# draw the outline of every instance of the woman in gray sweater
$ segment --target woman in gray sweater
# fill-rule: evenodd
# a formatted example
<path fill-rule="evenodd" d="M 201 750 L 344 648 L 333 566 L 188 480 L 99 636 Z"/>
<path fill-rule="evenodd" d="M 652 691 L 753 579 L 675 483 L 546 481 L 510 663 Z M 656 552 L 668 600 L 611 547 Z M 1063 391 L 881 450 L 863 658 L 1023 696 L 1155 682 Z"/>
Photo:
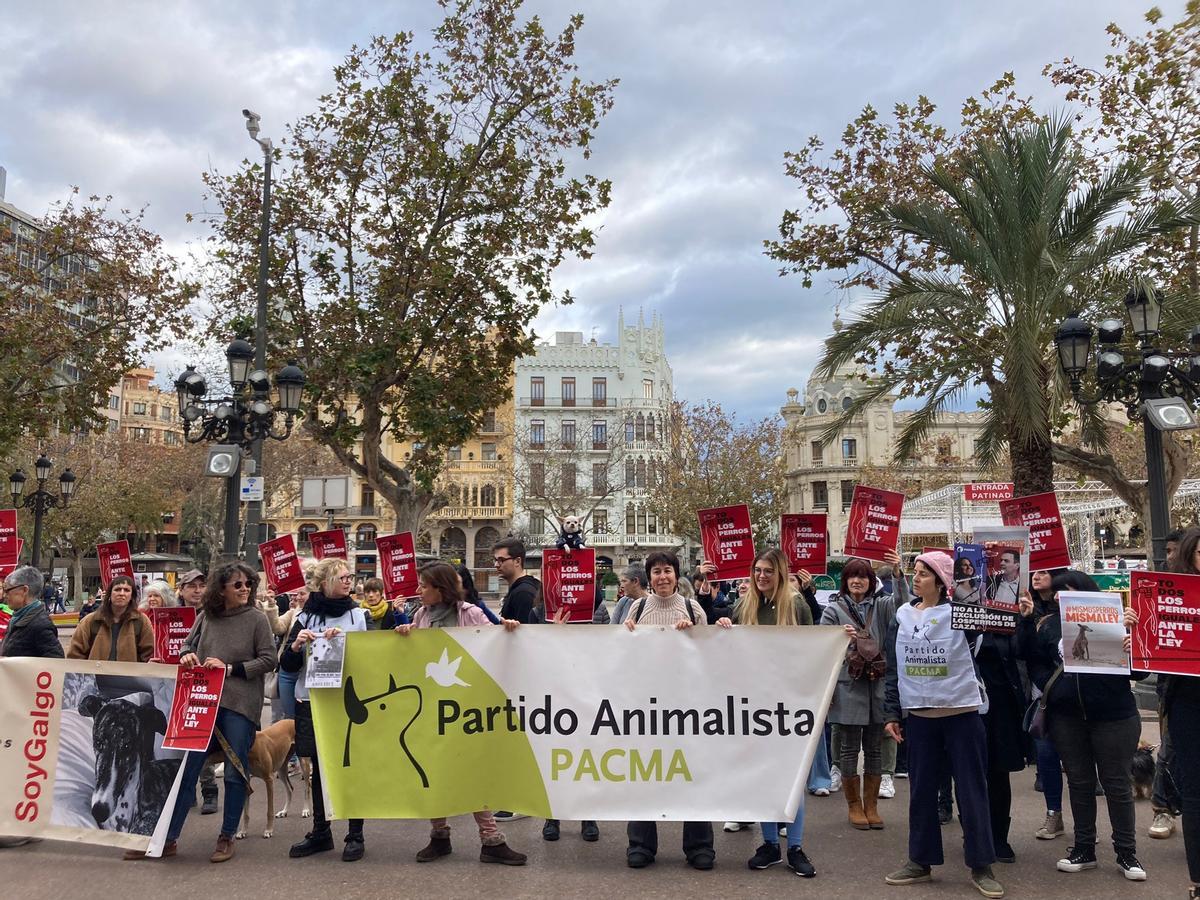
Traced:
<path fill-rule="evenodd" d="M 208 582 L 197 621 L 181 647 L 180 667 L 224 668 L 225 678 L 213 740 L 207 752 L 189 752 L 185 758 L 183 777 L 162 856 L 173 856 L 195 794 L 196 783 L 209 753 L 221 748 L 216 733 L 223 735 L 245 771 L 249 773 L 249 753 L 262 717 L 265 674 L 276 667 L 274 637 L 264 613 L 248 601 L 255 596 L 259 576 L 243 563 L 223 565 Z M 232 760 L 225 759 L 225 790 L 222 828 L 210 862 L 223 862 L 234 856 L 233 838 L 246 801 L 247 784 Z M 138 858 L 144 855 L 132 850 L 126 858 Z"/>

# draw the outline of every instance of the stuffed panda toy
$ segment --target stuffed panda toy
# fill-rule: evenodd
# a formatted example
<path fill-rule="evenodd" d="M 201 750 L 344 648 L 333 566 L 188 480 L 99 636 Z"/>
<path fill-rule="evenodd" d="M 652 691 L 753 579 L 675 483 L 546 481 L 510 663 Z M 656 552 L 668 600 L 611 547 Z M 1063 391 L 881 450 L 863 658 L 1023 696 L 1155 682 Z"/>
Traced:
<path fill-rule="evenodd" d="M 568 516 L 562 520 L 559 537 L 556 542 L 557 549 L 561 550 L 566 549 L 568 553 L 584 547 L 583 531 L 579 519 L 574 516 Z"/>

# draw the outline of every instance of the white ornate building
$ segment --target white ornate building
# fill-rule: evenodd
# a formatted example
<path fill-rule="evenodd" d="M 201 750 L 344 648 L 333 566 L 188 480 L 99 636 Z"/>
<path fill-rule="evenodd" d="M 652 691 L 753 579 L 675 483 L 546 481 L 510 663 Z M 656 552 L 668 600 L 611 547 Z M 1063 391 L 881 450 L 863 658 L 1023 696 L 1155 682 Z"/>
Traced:
<path fill-rule="evenodd" d="M 515 370 L 515 478 L 514 531 L 533 543 L 553 544 L 558 526 L 530 487 L 542 477 L 560 476 L 558 486 L 569 485 L 567 502 L 580 517 L 587 516 L 587 544 L 596 548 L 598 567 L 619 567 L 653 549 L 676 546 L 678 541 L 648 508 L 646 490 L 654 471 L 665 457 L 663 442 L 667 411 L 672 395 L 672 372 L 666 357 L 662 320 L 655 314 L 647 326 L 641 313 L 636 325 L 626 325 L 622 311 L 618 323 L 616 345 L 584 340 L 582 332 L 558 332 L 553 343 L 539 343 L 534 354 L 518 360 Z M 547 466 L 571 466 L 569 477 L 545 472 Z"/>

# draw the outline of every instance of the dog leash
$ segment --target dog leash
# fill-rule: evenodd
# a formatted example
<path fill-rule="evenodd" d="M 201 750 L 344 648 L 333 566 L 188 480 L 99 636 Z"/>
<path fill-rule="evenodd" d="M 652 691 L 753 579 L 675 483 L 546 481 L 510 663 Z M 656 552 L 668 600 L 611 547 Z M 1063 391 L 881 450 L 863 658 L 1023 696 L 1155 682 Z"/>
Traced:
<path fill-rule="evenodd" d="M 241 776 L 245 780 L 247 796 L 253 793 L 249 777 L 240 759 L 218 727 L 214 729 L 215 735 L 228 761 L 232 762 L 235 769 Z"/>

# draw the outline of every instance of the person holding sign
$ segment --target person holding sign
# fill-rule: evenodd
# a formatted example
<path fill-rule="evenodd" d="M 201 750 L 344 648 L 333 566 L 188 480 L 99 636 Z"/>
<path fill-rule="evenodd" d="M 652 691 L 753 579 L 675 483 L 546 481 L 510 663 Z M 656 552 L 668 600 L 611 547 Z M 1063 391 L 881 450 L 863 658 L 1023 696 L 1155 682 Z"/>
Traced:
<path fill-rule="evenodd" d="M 225 862 L 234 855 L 234 839 L 246 800 L 248 783 L 243 773 L 249 773 L 249 754 L 262 714 L 264 699 L 264 676 L 276 666 L 274 639 L 264 614 L 249 602 L 257 589 L 258 575 L 243 563 L 230 563 L 219 568 L 207 584 L 200 615 L 181 647 L 180 666 L 185 667 L 225 668 L 224 687 L 220 698 L 214 738 L 208 752 L 225 748 L 225 789 L 222 827 L 210 862 Z M 188 752 L 185 759 L 182 777 L 162 856 L 172 856 L 194 799 L 197 782 L 207 758 L 207 752 Z M 145 854 L 130 850 L 126 859 L 141 859 Z"/>
<path fill-rule="evenodd" d="M 882 752 L 885 721 L 885 680 L 873 673 L 856 644 L 851 644 L 842 665 L 827 718 L 840 732 L 840 758 L 836 761 L 842 774 L 842 787 L 846 797 L 850 824 L 858 830 L 881 829 L 884 824 L 878 812 L 878 802 L 883 770 Z M 840 591 L 832 597 L 822 613 L 821 624 L 843 627 L 851 641 L 872 642 L 877 651 L 885 646 L 894 633 L 896 599 L 879 590 L 875 572 L 869 561 L 855 558 L 848 561 L 841 571 Z M 899 557 L 893 550 L 888 557 L 896 583 L 904 583 Z M 858 775 L 858 757 L 861 749 L 864 757 L 863 776 Z"/>
<path fill-rule="evenodd" d="M 1065 767 L 1073 818 L 1074 844 L 1056 865 L 1060 872 L 1075 873 L 1097 867 L 1096 792 L 1097 773 L 1104 788 L 1118 865 L 1127 879 L 1141 882 L 1148 876 L 1136 857 L 1135 808 L 1129 771 L 1141 732 L 1141 719 L 1129 682 L 1145 678 L 1147 673 L 1119 674 L 1078 674 L 1064 671 L 1061 617 L 1055 613 L 1036 620 L 1034 600 L 1026 593 L 1020 599 L 1019 645 L 1033 682 L 1045 695 L 1045 725 Z M 1098 586 L 1088 574 L 1066 569 L 1053 576 L 1051 589 L 1056 596 L 1061 592 L 1080 591 L 1098 592 Z M 1136 625 L 1137 615 L 1133 610 L 1125 610 L 1125 625 Z"/>
<path fill-rule="evenodd" d="M 74 632 L 66 654 L 67 658 L 132 662 L 148 662 L 154 654 L 154 634 L 152 623 L 133 601 L 135 588 L 133 579 L 127 576 L 118 576 L 112 580 L 106 589 L 99 609 L 81 619 Z"/>
<path fill-rule="evenodd" d="M 950 629 L 950 594 L 954 588 L 953 558 L 946 552 L 926 552 L 916 558 L 912 588 L 915 600 L 896 609 L 896 640 L 888 647 L 886 701 L 887 732 L 898 742 L 908 739 L 910 787 L 908 861 L 902 868 L 886 876 L 889 885 L 908 885 L 931 880 L 931 866 L 944 864 L 941 828 L 938 818 L 938 792 L 944 763 L 948 758 L 957 796 L 964 837 L 964 855 L 974 885 L 986 898 L 1001 898 L 1005 891 L 991 871 L 995 858 L 987 789 L 987 740 L 981 712 L 987 701 L 976 671 L 973 649 L 975 635 Z M 906 716 L 902 730 L 900 722 L 902 709 Z"/>
<path fill-rule="evenodd" d="M 715 624 L 728 629 L 735 622 L 741 625 L 785 626 L 812 625 L 812 613 L 803 598 L 793 592 L 789 583 L 787 558 L 779 549 L 769 549 L 758 553 L 753 562 L 751 584 L 745 596 L 734 608 L 732 618 L 722 617 Z M 787 866 L 799 877 L 814 878 L 817 872 L 802 848 L 806 804 L 801 801 L 793 822 L 787 826 Z M 762 870 L 782 862 L 779 840 L 779 824 L 775 822 L 761 822 L 763 843 L 748 862 L 749 869 Z"/>
<path fill-rule="evenodd" d="M 487 626 L 490 622 L 481 609 L 465 599 L 457 571 L 447 563 L 436 562 L 423 565 L 418 572 L 421 606 L 416 612 L 412 623 L 399 625 L 394 630 L 406 637 L 413 629 Z M 526 864 L 527 856 L 511 849 L 507 844 L 505 835 L 498 830 L 492 811 L 483 810 L 473 813 L 481 841 L 480 862 L 519 866 Z M 430 843 L 416 854 L 418 862 L 431 862 L 451 853 L 450 828 L 445 817 L 431 820 Z M 516 620 L 502 619 L 503 626 L 509 633 L 522 624 Z"/>
<path fill-rule="evenodd" d="M 313 800 L 313 827 L 303 840 L 291 846 L 288 857 L 301 858 L 334 849 L 331 825 L 326 816 L 319 760 L 316 747 L 309 690 L 306 684 L 306 648 L 319 637 L 329 639 L 339 634 L 352 631 L 366 631 L 368 612 L 358 607 L 351 595 L 354 579 L 345 560 L 339 557 L 327 557 L 314 566 L 309 579 L 316 587 L 309 595 L 302 610 L 295 616 L 280 656 L 280 669 L 295 676 L 296 754 L 310 759 Z M 362 819 L 350 819 L 342 857 L 344 861 L 357 861 L 365 855 Z"/>

